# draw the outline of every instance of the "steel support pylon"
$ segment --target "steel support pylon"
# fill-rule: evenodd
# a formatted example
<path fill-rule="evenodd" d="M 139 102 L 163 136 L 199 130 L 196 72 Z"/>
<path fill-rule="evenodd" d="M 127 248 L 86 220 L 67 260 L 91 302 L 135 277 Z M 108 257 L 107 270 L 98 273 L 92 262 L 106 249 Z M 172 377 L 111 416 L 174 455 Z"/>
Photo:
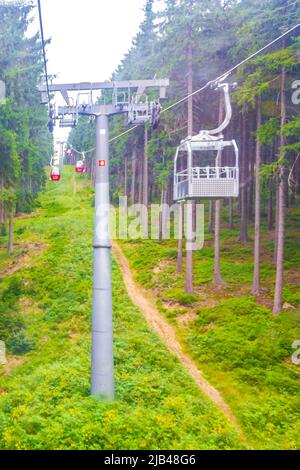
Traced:
<path fill-rule="evenodd" d="M 94 238 L 94 256 L 93 289 L 92 328 L 92 349 L 91 372 L 91 395 L 100 397 L 105 400 L 114 400 L 114 372 L 113 349 L 112 304 L 111 269 L 111 250 L 109 214 L 109 142 L 108 115 L 98 115 L 96 119 L 95 186 L 95 215 Z"/>

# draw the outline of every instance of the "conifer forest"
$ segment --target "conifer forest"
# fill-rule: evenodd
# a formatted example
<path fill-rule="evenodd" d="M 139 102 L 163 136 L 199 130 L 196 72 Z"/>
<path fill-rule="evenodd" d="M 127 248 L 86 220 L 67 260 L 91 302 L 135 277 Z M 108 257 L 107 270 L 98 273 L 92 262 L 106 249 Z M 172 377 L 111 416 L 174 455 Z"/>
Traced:
<path fill-rule="evenodd" d="M 60 78 L 59 59 L 65 45 L 57 46 L 54 5 L 44 0 L 0 0 L 0 450 L 130 451 L 158 451 L 167 456 L 159 465 L 197 464 L 197 451 L 300 450 L 300 1 L 290 0 L 115 0 L 87 0 L 81 11 L 83 25 L 101 7 L 126 28 L 132 45 L 119 57 L 113 45 L 123 40 L 113 28 L 105 46 L 116 65 L 105 78 L 101 73 L 104 49 L 89 41 L 87 23 L 81 31 L 72 26 L 73 2 L 61 0 L 69 9 L 65 34 L 79 36 L 87 61 L 96 64 L 100 74 L 97 82 L 86 73 L 86 83 L 76 76 L 81 50 L 77 50 L 77 64 L 66 54 L 66 68 L 73 82 Z M 118 2 L 136 8 L 137 30 L 129 36 L 135 20 L 113 9 Z M 120 459 L 104 463 L 138 466 L 138 461 Z"/>

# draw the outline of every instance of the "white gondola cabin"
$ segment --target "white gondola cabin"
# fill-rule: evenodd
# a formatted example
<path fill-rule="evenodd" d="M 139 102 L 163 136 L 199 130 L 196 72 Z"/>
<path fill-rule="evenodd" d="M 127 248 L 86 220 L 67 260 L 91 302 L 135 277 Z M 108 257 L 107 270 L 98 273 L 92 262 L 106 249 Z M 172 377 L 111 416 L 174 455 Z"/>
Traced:
<path fill-rule="evenodd" d="M 232 115 L 232 110 L 229 95 L 229 88 L 228 84 L 222 84 L 217 87 L 223 89 L 225 97 L 226 116 L 224 122 L 216 129 L 208 131 L 202 131 L 197 135 L 186 139 L 182 141 L 176 152 L 174 164 L 174 201 L 180 201 L 199 198 L 203 199 L 214 199 L 234 197 L 238 197 L 239 193 L 239 154 L 237 145 L 234 139 L 226 141 L 221 133 L 229 123 Z M 230 166 L 223 164 L 222 158 L 226 152 L 226 160 L 232 162 Z"/>
<path fill-rule="evenodd" d="M 142 95 L 139 99 L 135 95 L 132 99 L 128 107 L 128 124 L 133 125 L 131 124 L 137 125 L 146 123 L 150 121 L 152 128 L 157 128 L 160 120 L 160 116 L 161 106 L 159 101 L 150 101 L 146 95 Z"/>

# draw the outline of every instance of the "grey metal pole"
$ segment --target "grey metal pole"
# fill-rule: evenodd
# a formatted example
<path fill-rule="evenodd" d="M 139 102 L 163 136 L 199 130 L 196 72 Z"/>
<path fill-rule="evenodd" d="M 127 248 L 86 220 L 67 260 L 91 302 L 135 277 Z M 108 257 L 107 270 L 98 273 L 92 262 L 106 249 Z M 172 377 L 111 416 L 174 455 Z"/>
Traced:
<path fill-rule="evenodd" d="M 94 239 L 94 257 L 93 290 L 92 331 L 92 353 L 91 376 L 91 395 L 98 396 L 105 400 L 114 400 L 114 373 L 113 350 L 112 309 L 111 266 L 111 246 L 109 230 L 109 140 L 108 115 L 100 115 L 96 117 L 96 151 L 95 190 L 95 216 Z"/>

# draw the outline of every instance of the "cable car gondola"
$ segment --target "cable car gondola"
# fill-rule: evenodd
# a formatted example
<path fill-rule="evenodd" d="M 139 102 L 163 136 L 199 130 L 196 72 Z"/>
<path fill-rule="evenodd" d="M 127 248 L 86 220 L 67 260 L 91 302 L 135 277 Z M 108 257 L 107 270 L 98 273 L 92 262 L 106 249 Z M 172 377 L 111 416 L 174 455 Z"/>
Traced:
<path fill-rule="evenodd" d="M 83 173 L 85 172 L 85 168 L 83 160 L 79 160 L 78 162 L 77 160 L 75 167 L 75 171 L 78 173 Z"/>
<path fill-rule="evenodd" d="M 142 95 L 139 99 L 135 95 L 132 99 L 128 107 L 128 124 L 133 125 L 131 124 L 137 125 L 145 123 L 150 122 L 153 129 L 155 129 L 159 126 L 160 118 L 161 106 L 159 101 L 150 101 L 146 95 Z"/>
<path fill-rule="evenodd" d="M 229 84 L 219 84 L 216 89 L 222 89 L 224 93 L 226 114 L 224 121 L 218 128 L 211 130 L 202 130 L 199 134 L 192 137 L 188 137 L 182 141 L 176 152 L 174 164 L 174 201 L 181 201 L 200 198 L 203 199 L 215 199 L 231 197 L 238 197 L 239 193 L 239 168 L 238 166 L 239 154 L 238 148 L 235 140 L 225 141 L 222 132 L 229 124 L 232 116 L 232 110 L 229 93 Z M 234 159 L 234 166 L 226 166 L 222 165 L 222 156 L 224 149 L 231 149 Z"/>
<path fill-rule="evenodd" d="M 57 167 L 52 167 L 50 175 L 51 180 L 54 181 L 60 181 L 61 177 L 59 168 Z"/>

